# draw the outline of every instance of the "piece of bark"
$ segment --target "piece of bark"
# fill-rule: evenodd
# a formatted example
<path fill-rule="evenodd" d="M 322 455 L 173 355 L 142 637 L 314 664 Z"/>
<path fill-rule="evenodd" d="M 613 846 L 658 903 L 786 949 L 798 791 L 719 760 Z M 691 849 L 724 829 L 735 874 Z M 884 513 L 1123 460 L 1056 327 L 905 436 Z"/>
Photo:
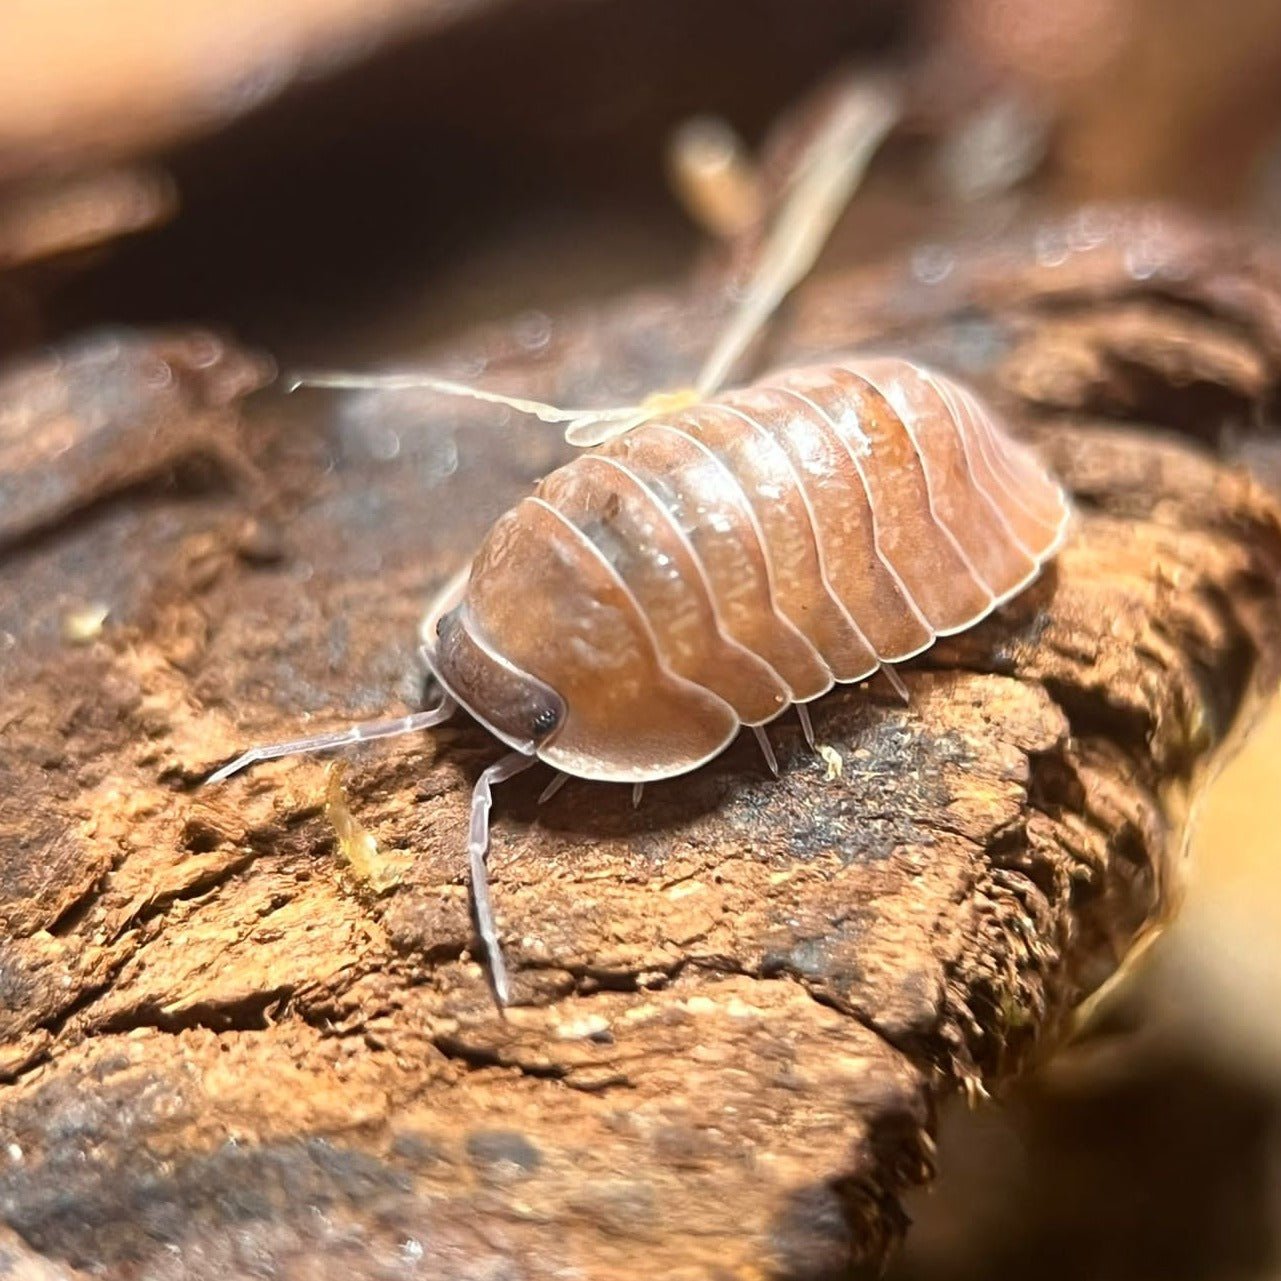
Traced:
<path fill-rule="evenodd" d="M 0 366 L 5 398 L 0 404 L 0 548 L 26 539 L 150 479 L 167 475 L 178 462 L 204 460 L 250 496 L 264 485 L 237 439 L 239 401 L 274 378 L 274 365 L 264 357 L 245 354 L 211 332 L 195 330 L 139 338 L 129 333 L 101 334 L 30 359 Z"/>
<path fill-rule="evenodd" d="M 11 192 L 6 199 L 0 199 L 0 270 L 8 271 L 52 258 L 88 251 L 113 238 L 151 228 L 173 215 L 178 200 L 172 182 L 162 170 L 138 166 L 102 169 L 68 178 L 30 183 Z"/>
<path fill-rule="evenodd" d="M 638 812 L 625 789 L 575 782 L 539 809 L 540 771 L 499 793 L 490 871 L 517 1004 L 500 1019 L 472 953 L 463 855 L 468 789 L 496 747 L 471 725 L 353 757 L 345 778 L 350 812 L 377 845 L 344 859 L 324 814 L 325 765 L 313 760 L 270 765 L 218 791 L 194 785 L 238 747 L 415 703 L 414 627 L 431 590 L 464 561 L 486 523 L 565 453 L 550 428 L 411 395 L 261 400 L 239 435 L 285 511 L 282 556 L 267 562 L 242 545 L 248 499 L 220 481 L 107 489 L 96 471 L 72 470 L 69 501 L 9 543 L 0 598 L 0 797 L 4 1088 L 0 1092 L 0 1219 L 54 1266 L 118 1278 L 219 1278 L 265 1270 L 286 1278 L 825 1277 L 880 1260 L 905 1227 L 900 1195 L 931 1172 L 934 1107 L 957 1090 L 994 1089 L 1061 1037 L 1077 1004 L 1113 973 L 1143 929 L 1176 901 L 1188 802 L 1281 672 L 1281 524 L 1266 490 L 1205 446 L 1238 447 L 1273 409 L 1281 364 L 1281 269 L 1267 244 L 1143 212 L 1071 242 L 1075 222 L 1038 229 L 1025 243 L 951 248 L 945 273 L 910 265 L 813 282 L 771 335 L 771 360 L 882 340 L 969 377 L 1039 443 L 1079 500 L 1073 537 L 1043 579 L 980 627 L 941 644 L 906 670 L 910 707 L 877 685 L 833 693 L 814 708 L 818 736 L 842 761 L 834 778 L 786 722 L 771 731 L 784 767 L 775 783 L 746 743 L 694 775 L 649 788 Z M 526 325 L 477 334 L 438 367 L 568 403 L 682 384 L 710 341 L 711 310 L 653 293 L 530 336 Z M 99 635 L 67 642 L 64 609 L 91 599 L 106 613 Z M 96 387 L 85 386 L 73 420 L 97 421 Z M 189 406 L 168 402 L 168 434 L 183 439 Z"/>

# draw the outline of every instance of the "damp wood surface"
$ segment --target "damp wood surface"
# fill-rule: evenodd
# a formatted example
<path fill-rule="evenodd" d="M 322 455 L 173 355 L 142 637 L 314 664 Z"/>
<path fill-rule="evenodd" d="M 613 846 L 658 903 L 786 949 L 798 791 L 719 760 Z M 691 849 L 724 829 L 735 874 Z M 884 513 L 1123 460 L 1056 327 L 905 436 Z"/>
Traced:
<path fill-rule="evenodd" d="M 1066 1035 L 1072 1011 L 1116 970 L 1147 923 L 1176 902 L 1188 807 L 1276 683 L 1281 666 L 1281 524 L 1266 479 L 1281 368 L 1281 258 L 1259 238 L 1150 211 L 1079 215 L 914 260 L 815 278 L 771 330 L 758 368 L 878 342 L 966 378 L 1042 450 L 1079 505 L 1072 536 L 1043 579 L 984 623 L 904 667 L 910 706 L 875 681 L 814 704 L 819 758 L 787 720 L 772 728 L 783 777 L 769 779 L 749 739 L 694 775 L 650 787 L 637 811 L 626 788 L 573 781 L 542 808 L 539 770 L 500 791 L 489 868 L 516 1004 L 499 1018 L 472 950 L 463 856 L 470 785 L 500 749 L 472 725 L 352 754 L 339 781 L 319 759 L 271 764 L 216 791 L 198 781 L 242 746 L 419 705 L 415 624 L 432 591 L 463 563 L 488 522 L 566 455 L 552 428 L 428 398 L 250 394 L 270 376 L 265 358 L 209 335 L 112 331 L 8 368 L 0 379 L 0 845 L 0 1257 L 15 1275 L 61 1278 L 633 1278 L 828 1278 L 880 1262 L 904 1230 L 903 1193 L 932 1175 L 937 1107 L 1030 1069 Z M 721 313 L 679 291 L 649 291 L 595 309 L 472 332 L 436 355 L 434 368 L 565 404 L 682 385 L 705 353 Z"/>

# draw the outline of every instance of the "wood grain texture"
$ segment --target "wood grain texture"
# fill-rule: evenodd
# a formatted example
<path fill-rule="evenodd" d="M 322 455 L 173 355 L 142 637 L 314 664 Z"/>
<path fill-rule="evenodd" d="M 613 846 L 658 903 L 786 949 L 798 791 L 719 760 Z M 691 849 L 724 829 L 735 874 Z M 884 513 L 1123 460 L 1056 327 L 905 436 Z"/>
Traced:
<path fill-rule="evenodd" d="M 906 671 L 912 706 L 854 687 L 816 703 L 816 730 L 844 765 L 830 781 L 795 733 L 778 733 L 783 779 L 767 779 L 746 744 L 689 778 L 654 787 L 637 813 L 624 789 L 573 783 L 539 810 L 540 776 L 513 782 L 499 802 L 491 868 L 519 1005 L 498 1019 L 471 956 L 461 851 L 469 786 L 497 749 L 470 728 L 354 758 L 346 778 L 351 809 L 378 847 L 359 863 L 336 857 L 319 762 L 270 765 L 223 795 L 193 790 L 209 767 L 246 743 L 412 704 L 416 615 L 496 514 L 564 456 L 549 433 L 451 406 L 430 417 L 383 402 L 380 416 L 316 398 L 219 411 L 283 512 L 274 560 L 265 521 L 248 537 L 252 504 L 219 468 L 138 469 L 124 488 L 81 468 L 7 540 L 0 589 L 1 840 L 0 1218 L 19 1238 L 0 1247 L 53 1277 L 220 1278 L 266 1267 L 282 1277 L 631 1278 L 637 1269 L 676 1278 L 826 1277 L 880 1259 L 903 1229 L 902 1191 L 930 1175 L 935 1107 L 961 1089 L 993 1088 L 1053 1046 L 1075 1004 L 1111 974 L 1146 921 L 1173 898 L 1187 801 L 1281 670 L 1281 533 L 1275 501 L 1225 454 L 1271 455 L 1265 424 L 1281 377 L 1281 269 L 1271 246 L 1143 212 L 1082 238 L 1074 220 L 988 249 L 959 247 L 946 279 L 926 286 L 904 266 L 814 282 L 772 337 L 771 364 L 878 339 L 967 377 L 1044 453 L 1075 495 L 1081 523 L 1051 573 L 975 629 L 942 642 Z M 651 386 L 678 385 L 705 348 L 712 318 L 679 298 L 650 295 L 557 323 L 537 353 L 500 328 L 458 348 L 496 383 L 572 403 L 627 375 Z M 58 412 L 102 442 L 130 440 L 137 406 L 104 399 L 94 379 Z M 0 382 L 3 411 L 33 413 L 32 448 L 57 439 L 39 410 L 78 367 L 68 357 L 32 395 L 29 372 Z M 99 636 L 70 645 L 64 617 L 90 604 L 108 612 Z M 67 457 L 51 445 L 21 464 L 50 485 Z M 163 348 L 142 334 L 116 346 L 109 368 Z M 1076 247 L 1052 268 L 1033 250 L 1053 233 Z M 176 402 L 163 415 L 176 440 L 195 409 Z"/>

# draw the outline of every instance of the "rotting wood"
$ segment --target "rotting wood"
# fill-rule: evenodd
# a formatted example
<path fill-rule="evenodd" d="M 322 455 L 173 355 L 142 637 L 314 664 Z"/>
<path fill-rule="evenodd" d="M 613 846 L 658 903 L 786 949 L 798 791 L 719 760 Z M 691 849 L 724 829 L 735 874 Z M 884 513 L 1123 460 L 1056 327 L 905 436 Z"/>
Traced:
<path fill-rule="evenodd" d="M 473 727 L 354 757 L 345 778 L 349 807 L 395 875 L 372 886 L 333 855 L 322 762 L 272 765 L 221 794 L 193 790 L 208 768 L 244 744 L 413 702 L 415 614 L 492 516 L 561 455 L 555 432 L 453 405 L 386 400 L 377 415 L 337 414 L 331 401 L 259 402 L 235 434 L 287 513 L 281 557 L 264 561 L 242 538 L 251 500 L 217 471 L 159 485 L 148 467 L 124 491 L 90 467 L 65 475 L 65 500 L 9 533 L 0 603 L 0 668 L 3 961 L 0 1218 L 52 1265 L 123 1278 L 227 1276 L 267 1260 L 282 1276 L 551 1275 L 692 1277 L 823 1276 L 882 1257 L 904 1227 L 899 1195 L 931 1171 L 933 1109 L 957 1091 L 993 1090 L 1061 1036 L 1072 1008 L 1111 973 L 1176 890 L 1186 803 L 1281 672 L 1281 528 L 1273 499 L 1208 449 L 1262 448 L 1281 369 L 1281 266 L 1266 244 L 1148 212 L 1040 228 L 1025 241 L 956 250 L 942 279 L 898 267 L 812 282 L 770 339 L 771 361 L 882 337 L 972 380 L 1038 442 L 1078 497 L 1079 527 L 1050 574 L 985 625 L 939 646 L 909 671 L 910 708 L 878 688 L 834 694 L 816 707 L 815 731 L 842 759 L 839 778 L 805 750 L 799 729 L 777 733 L 784 778 L 774 784 L 745 744 L 697 775 L 650 788 L 638 812 L 625 789 L 573 783 L 540 810 L 541 775 L 513 783 L 500 799 L 491 869 L 519 1004 L 501 1021 L 470 955 L 461 837 L 469 785 L 496 749 Z M 651 387 L 679 384 L 704 352 L 712 315 L 653 294 L 557 324 L 538 352 L 501 328 L 478 335 L 454 357 L 484 356 L 492 383 L 564 402 L 605 395 L 628 375 Z M 58 402 L 63 419 L 125 433 L 95 399 L 101 379 L 60 403 L 67 367 L 49 367 L 44 383 L 7 379 L 0 400 L 10 415 Z M 108 611 L 98 639 L 72 648 L 58 630 L 67 611 L 90 604 Z M 55 493 L 62 454 L 31 464 Z M 191 409 L 164 409 L 179 440 Z"/>

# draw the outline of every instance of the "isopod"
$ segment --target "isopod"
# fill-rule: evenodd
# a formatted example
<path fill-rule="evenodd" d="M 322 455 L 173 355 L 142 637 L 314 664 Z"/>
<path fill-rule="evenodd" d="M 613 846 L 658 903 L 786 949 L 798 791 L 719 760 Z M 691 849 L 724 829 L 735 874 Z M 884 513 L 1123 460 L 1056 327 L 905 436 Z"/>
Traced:
<path fill-rule="evenodd" d="M 707 361 L 716 371 L 688 397 L 671 397 L 626 411 L 559 411 L 414 376 L 404 381 L 502 400 L 566 422 L 596 445 L 552 473 L 492 526 L 467 570 L 442 590 L 421 624 L 422 655 L 444 696 L 433 710 L 247 752 L 212 776 L 217 781 L 257 761 L 431 728 L 462 708 L 512 751 L 482 772 L 473 792 L 468 848 L 474 907 L 496 998 L 506 1004 L 509 987 L 484 870 L 493 786 L 541 760 L 559 771 L 550 791 L 566 776 L 641 785 L 691 772 L 725 750 L 744 726 L 754 730 L 771 770 L 778 770 L 764 727 L 793 706 L 812 745 L 807 704 L 840 685 L 892 670 L 944 636 L 972 626 L 1031 582 L 1059 546 L 1070 514 L 1066 496 L 1031 452 L 1010 438 L 989 408 L 961 384 L 899 357 L 860 355 L 779 372 L 737 391 L 710 394 L 751 324 L 737 324 Z"/>

